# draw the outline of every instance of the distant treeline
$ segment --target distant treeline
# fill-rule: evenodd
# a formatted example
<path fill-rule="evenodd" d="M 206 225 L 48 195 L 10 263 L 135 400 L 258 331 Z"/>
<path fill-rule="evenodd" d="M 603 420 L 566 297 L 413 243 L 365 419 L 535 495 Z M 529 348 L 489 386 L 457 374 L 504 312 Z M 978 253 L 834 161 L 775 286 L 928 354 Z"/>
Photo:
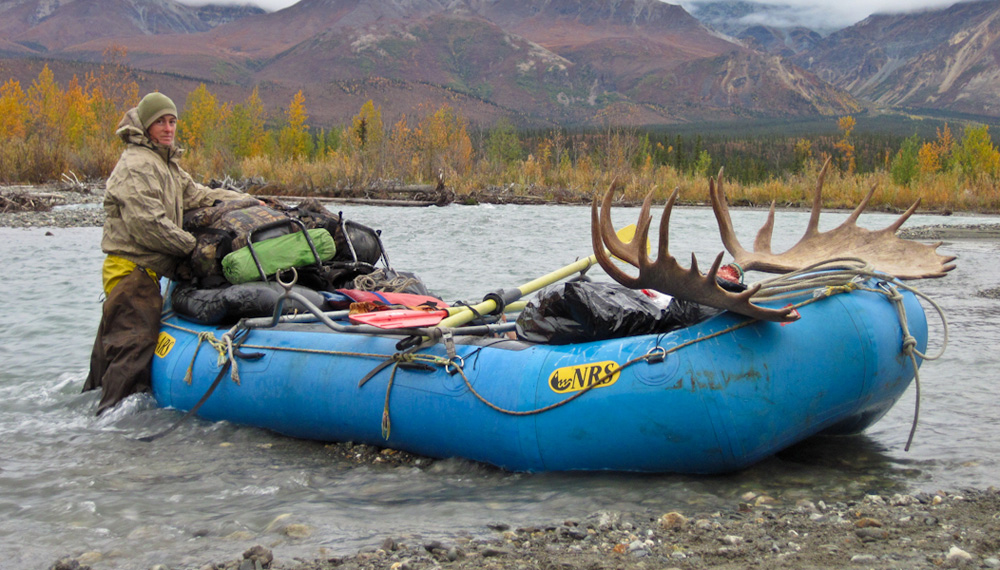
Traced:
<path fill-rule="evenodd" d="M 802 173 L 815 157 L 830 156 L 835 159 L 844 157 L 845 143 L 853 146 L 853 171 L 861 175 L 890 169 L 902 148 L 916 141 L 921 145 L 937 140 L 940 132 L 951 136 L 951 123 L 942 120 L 879 116 L 856 119 L 857 125 L 845 140 L 844 131 L 838 129 L 839 119 L 829 117 L 817 120 L 745 123 L 723 125 L 709 124 L 628 129 L 631 133 L 642 141 L 642 151 L 651 155 L 657 164 L 669 165 L 684 173 L 697 174 L 704 169 L 709 158 L 713 170 L 724 166 L 726 177 L 744 184 L 754 184 Z M 525 148 L 534 148 L 551 136 L 551 131 L 537 131 L 525 130 L 520 135 Z M 570 142 L 592 140 L 601 136 L 601 132 L 593 129 L 567 130 L 566 137 Z M 956 120 L 953 124 L 970 126 L 988 131 L 988 125 L 966 120 Z M 990 133 L 990 141 L 996 146 L 996 133 Z M 845 160 L 839 167 L 847 167 L 850 160 Z"/>
<path fill-rule="evenodd" d="M 986 124 L 957 117 L 918 121 L 886 116 L 857 118 L 849 116 L 795 122 L 765 121 L 749 124 L 686 125 L 645 129 L 613 126 L 587 129 L 521 130 L 505 119 L 487 128 L 474 128 L 465 117 L 449 106 L 422 109 L 386 123 L 376 102 L 367 101 L 349 123 L 331 128 L 311 128 L 306 98 L 297 92 L 283 110 L 268 111 L 255 91 L 242 102 L 223 102 L 203 84 L 176 103 L 181 107 L 179 141 L 189 149 L 183 164 L 196 178 L 261 178 L 294 194 L 323 194 L 346 188 L 357 189 L 391 183 L 427 183 L 442 177 L 459 196 L 495 192 L 554 200 L 585 200 L 618 181 L 627 199 L 638 199 L 651 190 L 661 199 L 677 186 L 684 201 L 705 201 L 707 180 L 724 166 L 731 201 L 759 205 L 775 200 L 791 206 L 804 203 L 821 164 L 829 157 L 836 169 L 827 179 L 826 206 L 847 206 L 857 203 L 870 186 L 880 187 L 873 205 L 900 209 L 920 197 L 929 209 L 999 211 L 1000 154 Z M 101 180 L 109 174 L 122 147 L 113 134 L 119 118 L 140 98 L 135 73 L 126 65 L 124 49 L 110 48 L 99 71 L 61 87 L 46 67 L 26 90 L 13 78 L 0 85 L 0 175 L 3 182 L 45 182 L 72 171 L 77 177 Z"/>

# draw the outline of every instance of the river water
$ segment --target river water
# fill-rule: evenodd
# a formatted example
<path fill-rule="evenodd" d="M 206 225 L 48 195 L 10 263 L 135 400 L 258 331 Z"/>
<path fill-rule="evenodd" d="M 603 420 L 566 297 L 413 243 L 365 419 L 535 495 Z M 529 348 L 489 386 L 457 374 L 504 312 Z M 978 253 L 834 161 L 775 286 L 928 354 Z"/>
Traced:
<path fill-rule="evenodd" d="M 1000 420 L 995 389 L 1000 303 L 974 294 L 998 286 L 998 241 L 964 240 L 946 243 L 940 251 L 958 256 L 958 268 L 946 278 L 916 284 L 946 309 L 951 339 L 943 359 L 924 363 L 919 427 L 912 450 L 903 452 L 913 413 L 913 387 L 881 422 L 859 437 L 815 439 L 738 474 L 711 477 L 593 473 L 514 474 L 456 459 L 399 467 L 349 464 L 318 443 L 297 441 L 257 429 L 192 420 L 168 437 L 148 445 L 131 438 L 168 427 L 179 415 L 155 407 L 148 396 L 133 397 L 113 412 L 95 419 L 96 393 L 80 394 L 100 313 L 100 228 L 0 229 L 2 316 L 0 328 L 0 567 L 13 570 L 44 568 L 61 556 L 85 553 L 94 569 L 145 569 L 160 562 L 178 570 L 236 557 L 254 543 L 268 545 L 283 560 L 346 554 L 377 545 L 387 536 L 445 539 L 488 532 L 486 524 L 501 521 L 517 526 L 561 521 L 605 509 L 702 512 L 731 507 L 748 489 L 786 499 L 834 500 L 867 491 L 907 492 L 984 487 L 1000 483 Z M 588 208 L 482 205 L 425 209 L 347 207 L 347 217 L 381 229 L 394 268 L 415 270 L 433 291 L 447 300 L 478 301 L 488 290 L 519 285 L 590 253 Z M 706 266 L 721 248 L 710 209 L 678 208 L 673 215 L 671 249 L 683 261 L 694 251 Z M 806 213 L 779 212 L 774 242 L 777 251 L 792 244 L 805 225 Z M 764 219 L 764 211 L 735 211 L 734 220 L 746 245 Z M 916 216 L 907 225 L 997 222 L 997 217 Z M 292 538 L 278 530 L 287 523 L 305 525 L 309 536 Z M 892 217 L 873 213 L 861 221 L 866 228 L 884 227 Z M 931 352 L 941 345 L 943 329 L 931 314 Z M 634 223 L 637 209 L 615 211 L 616 226 Z M 825 213 L 822 230 L 842 221 L 844 213 Z"/>

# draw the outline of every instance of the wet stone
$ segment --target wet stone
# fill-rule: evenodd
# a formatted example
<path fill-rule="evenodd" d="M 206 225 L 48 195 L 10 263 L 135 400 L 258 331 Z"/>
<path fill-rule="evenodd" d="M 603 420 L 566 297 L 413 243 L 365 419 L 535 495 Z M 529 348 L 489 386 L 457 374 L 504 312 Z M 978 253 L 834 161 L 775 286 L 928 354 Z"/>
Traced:
<path fill-rule="evenodd" d="M 740 536 L 732 535 L 726 535 L 720 539 L 721 543 L 731 546 L 738 546 L 744 542 L 744 537 Z"/>
<path fill-rule="evenodd" d="M 660 517 L 660 527 L 666 530 L 679 529 L 686 525 L 687 521 L 687 518 L 676 512 L 669 512 Z"/>
<path fill-rule="evenodd" d="M 453 547 L 448 549 L 446 556 L 449 561 L 453 562 L 465 557 L 465 552 L 457 547 Z"/>
<path fill-rule="evenodd" d="M 423 545 L 424 549 L 429 552 L 433 552 L 434 551 L 443 549 L 443 545 L 440 541 L 434 540 Z"/>
<path fill-rule="evenodd" d="M 91 570 L 90 566 L 81 565 L 78 560 L 71 558 L 66 558 L 56 561 L 48 570 Z"/>
<path fill-rule="evenodd" d="M 859 528 L 881 527 L 884 525 L 879 520 L 872 518 L 868 517 L 864 517 L 855 521 L 854 525 Z"/>
<path fill-rule="evenodd" d="M 972 563 L 972 555 L 964 550 L 953 545 L 950 549 L 945 558 L 946 565 L 950 567 L 958 567 L 968 565 Z"/>
<path fill-rule="evenodd" d="M 498 557 L 504 556 L 507 554 L 504 550 L 493 548 L 485 548 L 480 552 L 481 556 L 485 558 Z"/>
<path fill-rule="evenodd" d="M 862 528 L 855 531 L 855 535 L 864 542 L 867 542 L 887 539 L 889 535 L 888 531 L 878 528 Z"/>
<path fill-rule="evenodd" d="M 493 522 L 486 525 L 489 529 L 500 532 L 510 530 L 510 525 L 505 523 L 497 522 Z"/>

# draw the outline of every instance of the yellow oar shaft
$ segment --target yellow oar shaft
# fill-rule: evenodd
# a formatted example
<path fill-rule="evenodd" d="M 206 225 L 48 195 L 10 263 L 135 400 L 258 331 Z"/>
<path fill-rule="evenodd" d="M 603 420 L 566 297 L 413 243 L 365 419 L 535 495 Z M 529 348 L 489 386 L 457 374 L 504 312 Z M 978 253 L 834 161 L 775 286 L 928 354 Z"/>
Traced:
<path fill-rule="evenodd" d="M 523 300 L 507 304 L 504 310 L 505 313 L 518 312 L 524 309 L 528 302 L 529 301 Z M 463 305 L 448 307 L 445 310 L 449 312 L 449 316 L 464 312 L 469 311 L 469 306 Z"/>
<path fill-rule="evenodd" d="M 515 290 L 510 290 L 498 292 L 508 299 L 507 308 L 513 308 L 516 301 L 522 297 L 570 276 L 576 273 L 584 271 L 598 262 L 595 255 L 591 255 L 522 285 Z M 461 326 L 473 320 L 479 315 L 488 314 L 497 309 L 497 302 L 492 299 L 487 299 L 478 304 L 470 307 L 459 307 L 456 311 L 448 310 L 451 314 L 440 322 L 436 327 L 445 328 L 452 328 Z M 633 239 L 636 229 L 636 225 L 629 225 L 616 232 L 620 240 L 628 242 Z M 511 296 L 507 296 L 508 292 Z"/>
<path fill-rule="evenodd" d="M 592 255 L 524 284 L 517 288 L 518 296 L 522 297 L 586 269 L 596 263 L 596 256 Z M 488 314 L 497 308 L 496 301 L 489 299 L 471 307 L 461 307 L 459 311 L 442 320 L 437 326 L 444 328 L 452 328 L 461 326 L 475 319 L 477 315 Z"/>

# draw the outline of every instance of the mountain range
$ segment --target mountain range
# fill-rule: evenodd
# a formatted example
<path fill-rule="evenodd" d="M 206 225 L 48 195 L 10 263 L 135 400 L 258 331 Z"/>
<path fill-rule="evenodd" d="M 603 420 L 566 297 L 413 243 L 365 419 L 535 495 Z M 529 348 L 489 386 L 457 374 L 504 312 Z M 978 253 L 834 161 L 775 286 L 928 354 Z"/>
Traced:
<path fill-rule="evenodd" d="M 0 0 L 0 79 L 10 76 L 29 83 L 46 63 L 63 82 L 99 64 L 107 45 L 125 46 L 130 65 L 142 73 L 142 90 L 157 89 L 181 100 L 201 82 L 222 100 L 241 101 L 256 85 L 269 109 L 281 109 L 298 89 L 303 91 L 313 126 L 347 121 L 369 98 L 382 107 L 384 116 L 395 117 L 448 103 L 474 122 L 487 124 L 505 116 L 524 126 L 638 124 L 644 125 L 744 118 L 787 118 L 856 113 L 867 107 L 907 107 L 990 115 L 1000 114 L 990 96 L 1000 84 L 995 45 L 1000 0 L 960 4 L 946 10 L 896 16 L 873 16 L 853 26 L 824 35 L 808 28 L 758 25 L 725 27 L 725 10 L 753 10 L 752 2 L 718 2 L 698 19 L 681 7 L 656 0 L 305 0 L 270 14 L 254 7 L 212 6 L 192 7 L 170 0 Z"/>

